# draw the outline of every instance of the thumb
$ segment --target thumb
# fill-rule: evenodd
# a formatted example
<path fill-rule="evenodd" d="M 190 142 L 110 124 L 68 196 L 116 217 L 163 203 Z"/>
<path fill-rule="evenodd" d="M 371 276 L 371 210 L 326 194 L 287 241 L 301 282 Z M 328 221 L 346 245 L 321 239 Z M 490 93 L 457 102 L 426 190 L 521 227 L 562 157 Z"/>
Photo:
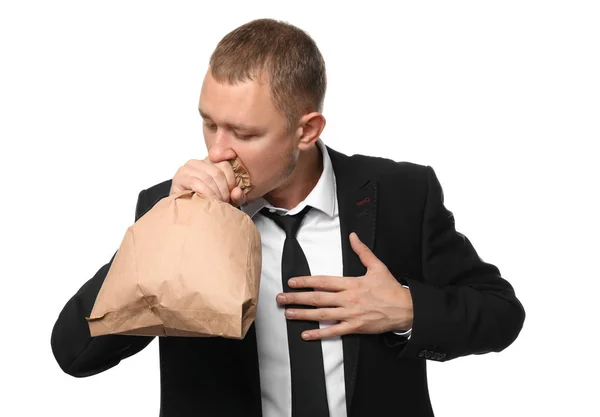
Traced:
<path fill-rule="evenodd" d="M 355 232 L 350 233 L 350 240 L 351 246 L 354 251 L 359 257 L 362 263 L 367 269 L 381 264 L 381 262 L 369 248 L 368 246 L 363 243 Z"/>
<path fill-rule="evenodd" d="M 236 186 L 231 192 L 230 194 L 231 204 L 237 207 L 238 207 L 246 203 L 247 197 L 246 199 L 246 195 L 240 187 Z"/>

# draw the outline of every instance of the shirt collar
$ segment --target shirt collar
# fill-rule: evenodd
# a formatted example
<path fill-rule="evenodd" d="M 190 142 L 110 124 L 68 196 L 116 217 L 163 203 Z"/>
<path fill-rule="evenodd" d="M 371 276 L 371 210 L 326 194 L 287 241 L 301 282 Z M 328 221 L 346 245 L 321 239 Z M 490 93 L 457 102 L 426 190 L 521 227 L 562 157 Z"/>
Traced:
<path fill-rule="evenodd" d="M 272 206 L 262 197 L 258 199 L 241 206 L 241 210 L 251 217 L 252 217 L 264 207 L 275 210 L 281 214 L 288 214 L 293 215 L 298 213 L 304 209 L 307 205 L 319 210 L 332 218 L 338 215 L 337 197 L 336 188 L 335 176 L 328 151 L 321 139 L 318 139 L 316 143 L 320 150 L 322 155 L 323 169 L 322 173 L 317 183 L 306 198 L 295 207 L 289 210 Z"/>

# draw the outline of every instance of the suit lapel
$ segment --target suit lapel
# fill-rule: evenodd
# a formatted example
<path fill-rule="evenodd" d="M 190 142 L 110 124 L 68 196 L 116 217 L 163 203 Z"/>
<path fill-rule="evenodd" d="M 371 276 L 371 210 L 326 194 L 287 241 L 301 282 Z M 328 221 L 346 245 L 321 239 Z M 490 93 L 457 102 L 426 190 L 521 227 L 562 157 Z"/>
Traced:
<path fill-rule="evenodd" d="M 374 251 L 376 220 L 377 196 L 377 183 L 369 178 L 364 167 L 342 154 L 327 148 L 331 159 L 336 181 L 342 247 L 343 269 L 343 275 L 349 277 L 357 277 L 362 276 L 366 273 L 366 269 L 350 245 L 349 236 L 351 232 L 356 232 L 361 241 Z M 342 336 L 347 410 L 349 414 L 355 387 L 359 352 L 359 335 L 355 334 Z"/>

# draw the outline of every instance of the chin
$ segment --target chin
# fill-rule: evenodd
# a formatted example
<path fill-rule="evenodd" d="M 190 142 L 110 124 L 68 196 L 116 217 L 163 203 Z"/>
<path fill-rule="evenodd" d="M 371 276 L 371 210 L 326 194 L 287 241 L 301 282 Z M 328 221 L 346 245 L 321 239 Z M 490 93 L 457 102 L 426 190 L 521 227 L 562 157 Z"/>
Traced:
<path fill-rule="evenodd" d="M 271 191 L 264 192 L 264 187 L 256 187 L 256 186 L 246 195 L 247 201 L 247 203 L 257 200 L 261 198 L 263 198 Z"/>

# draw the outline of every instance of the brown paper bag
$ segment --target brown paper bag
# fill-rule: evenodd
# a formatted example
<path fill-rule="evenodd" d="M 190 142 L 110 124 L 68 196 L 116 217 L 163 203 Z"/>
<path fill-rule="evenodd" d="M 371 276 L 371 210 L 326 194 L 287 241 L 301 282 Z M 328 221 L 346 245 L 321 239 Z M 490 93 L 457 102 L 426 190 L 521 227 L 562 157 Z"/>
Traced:
<path fill-rule="evenodd" d="M 186 191 L 162 199 L 133 225 L 129 227 L 100 290 L 88 320 L 91 336 L 112 334 L 167 336 L 219 336 L 238 339 L 243 338 L 256 316 L 262 257 L 260 235 L 251 218 L 240 210 L 215 198 L 203 197 L 192 191 Z M 239 186 L 247 193 L 252 188 L 247 172 L 238 160 L 232 162 Z"/>

